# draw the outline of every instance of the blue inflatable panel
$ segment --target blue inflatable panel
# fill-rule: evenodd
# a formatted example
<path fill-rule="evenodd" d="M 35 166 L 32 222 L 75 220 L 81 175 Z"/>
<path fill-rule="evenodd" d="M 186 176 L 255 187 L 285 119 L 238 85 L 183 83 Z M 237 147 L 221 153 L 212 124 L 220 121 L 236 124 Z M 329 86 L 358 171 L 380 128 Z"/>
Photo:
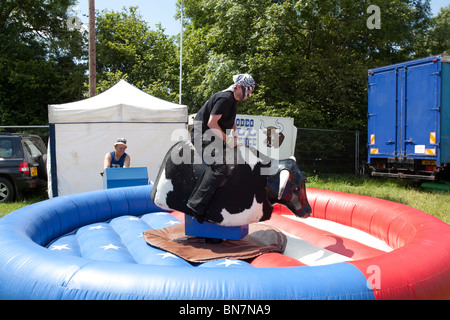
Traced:
<path fill-rule="evenodd" d="M 177 224 L 181 224 L 181 221 L 175 218 L 167 212 L 156 212 L 156 213 L 145 215 L 142 217 L 142 221 L 143 221 L 148 224 L 148 228 L 147 229 L 151 228 L 152 229 L 160 229 Z"/>
<path fill-rule="evenodd" d="M 199 264 L 198 267 L 205 268 L 246 268 L 251 267 L 249 268 L 254 268 L 252 265 L 244 261 L 233 259 L 220 259 L 218 260 L 210 261 L 205 263 Z"/>
<path fill-rule="evenodd" d="M 56 253 L 56 254 L 69 255 L 81 257 L 82 255 L 77 236 L 73 234 L 69 234 L 71 235 L 66 235 L 65 237 L 55 240 L 48 248 Z"/>
<path fill-rule="evenodd" d="M 57 239 L 48 246 L 49 249 L 57 251 L 61 254 L 68 254 L 82 256 L 93 260 L 157 265 L 180 266 L 191 266 L 188 262 L 174 255 L 167 252 L 151 246 L 146 243 L 142 234 L 149 229 L 157 229 L 176 224 L 182 223 L 167 212 L 153 212 L 140 217 L 132 216 L 123 216 L 113 219 L 108 223 L 97 223 L 82 227 L 75 232 L 61 237 Z"/>
<path fill-rule="evenodd" d="M 136 263 L 136 262 L 122 242 L 120 237 L 108 223 L 100 223 L 83 227 L 78 230 L 77 233 L 78 242 L 84 257 L 90 259 L 102 261 L 108 261 L 128 263 Z"/>
<path fill-rule="evenodd" d="M 317 267 L 256 268 L 244 261 L 227 259 L 200 264 L 191 264 L 176 256 L 148 245 L 142 237 L 142 232 L 150 228 L 160 228 L 180 222 L 154 205 L 150 199 L 151 186 L 112 189 L 56 198 L 23 208 L 0 219 L 0 299 L 193 299 L 197 300 L 214 299 L 266 300 L 273 299 L 375 299 L 372 290 L 368 288 L 365 276 L 355 267 L 347 262 Z"/>
<path fill-rule="evenodd" d="M 126 187 L 137 186 L 148 185 L 148 176 L 147 167 L 131 167 L 127 168 L 106 168 L 103 177 L 103 188 L 106 189 Z"/>

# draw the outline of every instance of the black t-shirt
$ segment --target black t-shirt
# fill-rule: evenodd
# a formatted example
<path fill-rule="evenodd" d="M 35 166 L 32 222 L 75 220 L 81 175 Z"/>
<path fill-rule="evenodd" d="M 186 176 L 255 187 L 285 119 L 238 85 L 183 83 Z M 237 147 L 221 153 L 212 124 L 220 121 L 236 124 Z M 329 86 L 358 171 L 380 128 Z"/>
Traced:
<path fill-rule="evenodd" d="M 194 120 L 194 125 L 191 136 L 193 140 L 199 134 L 203 135 L 204 132 L 210 129 L 207 124 L 211 115 L 222 115 L 218 122 L 219 125 L 223 132 L 227 133 L 227 129 L 232 129 L 234 125 L 236 117 L 237 109 L 237 101 L 234 97 L 234 91 L 221 91 L 214 94 L 203 106 L 199 111 L 196 116 Z M 202 128 L 202 132 L 198 132 L 194 129 L 197 129 L 195 123 L 201 121 Z"/>

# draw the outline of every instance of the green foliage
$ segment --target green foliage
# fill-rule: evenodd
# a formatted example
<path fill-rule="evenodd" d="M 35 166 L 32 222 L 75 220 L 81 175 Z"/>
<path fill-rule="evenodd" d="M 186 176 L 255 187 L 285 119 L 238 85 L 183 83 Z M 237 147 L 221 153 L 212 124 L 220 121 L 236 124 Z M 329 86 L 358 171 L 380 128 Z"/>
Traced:
<path fill-rule="evenodd" d="M 420 48 L 423 50 L 423 55 L 431 55 L 443 53 L 450 54 L 450 5 L 441 9 L 437 16 L 431 19 L 431 24 L 432 26 L 429 31 L 422 44 L 425 46 Z"/>
<path fill-rule="evenodd" d="M 179 65 L 177 58 L 177 49 L 173 40 L 166 36 L 163 29 L 158 24 L 156 30 L 151 30 L 138 12 L 136 7 L 131 7 L 120 12 L 109 11 L 105 10 L 98 14 L 96 18 L 96 31 L 97 41 L 96 45 L 97 57 L 97 70 L 98 92 L 102 92 L 116 83 L 122 78 L 139 88 L 152 95 L 174 102 L 179 99 L 175 89 L 178 84 Z"/>
<path fill-rule="evenodd" d="M 47 122 L 47 105 L 51 103 L 62 103 L 79 99 L 82 95 L 85 67 L 81 62 L 85 57 L 85 39 L 82 30 L 67 30 L 66 22 L 69 16 L 68 8 L 76 2 L 72 0 L 58 0 L 48 1 L 28 0 L 0 1 L 0 125 L 13 125 L 42 124 Z"/>
<path fill-rule="evenodd" d="M 279 1 L 267 0 L 238 1 L 230 0 L 184 0 L 185 13 L 188 18 L 184 47 L 187 52 L 184 64 L 184 96 L 193 111 L 197 110 L 213 92 L 227 87 L 231 82 L 231 76 L 238 72 L 250 72 L 256 80 L 257 86 L 254 98 L 238 107 L 242 113 L 273 115 L 294 117 L 296 126 L 363 130 L 366 124 L 367 89 L 367 70 L 372 67 L 408 59 L 413 57 L 417 43 L 416 38 L 417 34 L 426 34 L 430 19 L 429 1 L 395 0 L 364 1 L 336 0 Z M 366 11 L 370 4 L 379 5 L 382 15 L 382 29 L 369 29 L 365 23 L 370 16 Z"/>
<path fill-rule="evenodd" d="M 449 51 L 449 18 L 450 6 L 441 10 L 437 17 L 431 18 L 429 0 L 301 0 L 184 0 L 183 82 L 182 103 L 188 105 L 191 113 L 196 112 L 214 92 L 227 88 L 232 82 L 232 74 L 248 72 L 253 75 L 258 84 L 252 99 L 239 105 L 239 113 L 292 117 L 298 127 L 323 128 L 365 131 L 367 106 L 367 69 Z M 70 15 L 69 6 L 76 4 L 77 0 L 10 0 L 0 1 L 0 125 L 41 124 L 47 122 L 47 104 L 75 101 L 87 96 L 87 32 L 83 29 L 68 30 L 66 22 Z M 144 20 L 135 6 L 118 12 L 104 11 L 96 13 L 97 57 L 97 93 L 106 90 L 122 78 L 148 93 L 173 102 L 178 102 L 179 68 L 179 37 L 168 37 L 160 24 L 153 29 Z M 371 4 L 380 7 L 381 29 L 371 29 L 366 26 L 372 13 L 366 11 Z M 177 15 L 180 16 L 180 0 Z"/>

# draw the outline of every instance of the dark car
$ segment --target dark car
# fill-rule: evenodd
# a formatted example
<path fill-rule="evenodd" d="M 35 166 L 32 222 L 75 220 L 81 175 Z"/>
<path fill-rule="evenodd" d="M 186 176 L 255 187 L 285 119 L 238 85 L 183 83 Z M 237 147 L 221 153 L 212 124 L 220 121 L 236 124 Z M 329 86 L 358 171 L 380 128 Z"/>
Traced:
<path fill-rule="evenodd" d="M 40 188 L 45 188 L 47 184 L 47 172 L 46 168 L 47 150 L 46 145 L 39 136 L 27 134 L 0 133 L 0 202 L 11 201 L 22 195 L 23 191 Z"/>

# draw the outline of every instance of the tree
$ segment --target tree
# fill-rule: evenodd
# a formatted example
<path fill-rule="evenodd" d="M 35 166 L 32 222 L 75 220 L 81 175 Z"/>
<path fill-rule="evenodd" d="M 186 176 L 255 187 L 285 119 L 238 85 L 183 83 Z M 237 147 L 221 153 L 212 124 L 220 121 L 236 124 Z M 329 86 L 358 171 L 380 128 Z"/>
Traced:
<path fill-rule="evenodd" d="M 183 48 L 183 103 L 190 107 L 190 112 L 196 112 L 215 91 L 226 89 L 232 82 L 232 75 L 244 72 L 252 73 L 257 83 L 257 89 L 252 98 L 240 106 L 240 113 L 294 117 L 296 126 L 359 130 L 365 130 L 367 103 L 367 69 L 437 53 L 448 52 L 449 7 L 442 10 L 438 17 L 431 19 L 429 0 L 298 0 L 183 0 L 186 19 Z M 0 4 L 0 124 L 41 124 L 47 121 L 47 104 L 79 100 L 87 90 L 87 35 L 82 28 L 68 29 L 67 23 L 74 0 L 3 0 Z M 97 13 L 96 21 L 97 41 L 97 92 L 102 92 L 123 78 L 148 93 L 173 102 L 178 102 L 179 60 L 176 38 L 166 36 L 161 25 L 152 30 L 139 13 L 137 7 L 131 7 L 120 12 L 104 11 Z M 368 21 L 373 13 L 367 10 L 372 5 L 380 9 L 380 28 L 368 28 Z"/>
<path fill-rule="evenodd" d="M 51 103 L 58 103 L 69 102 L 82 96 L 85 67 L 82 62 L 86 53 L 83 45 L 84 41 L 82 30 L 78 29 L 69 30 L 66 23 L 69 17 L 69 6 L 74 4 L 75 0 L 58 0 L 48 1 L 28 0 L 0 1 L 0 125 L 9 125 L 43 124 L 47 122 L 47 105 Z"/>
<path fill-rule="evenodd" d="M 432 25 L 425 39 L 424 43 L 426 44 L 425 51 L 424 55 L 430 55 L 446 53 L 446 54 L 450 54 L 450 4 L 446 7 L 442 7 L 440 11 L 436 17 L 433 17 L 431 23 Z"/>
<path fill-rule="evenodd" d="M 428 27 L 430 12 L 429 0 L 382 0 L 374 1 L 328 0 L 304 0 L 300 1 L 286 0 L 184 0 L 185 14 L 187 18 L 184 47 L 186 52 L 184 62 L 184 100 L 195 112 L 214 91 L 223 89 L 230 84 L 232 74 L 239 72 L 250 72 L 258 84 L 254 98 L 240 106 L 240 112 L 294 117 L 296 126 L 364 130 L 367 120 L 367 72 L 369 68 L 414 58 L 417 43 L 415 39 L 418 34 L 425 33 Z M 366 11 L 371 4 L 376 4 L 381 11 L 381 29 L 369 29 L 366 24 L 371 14 Z"/>
<path fill-rule="evenodd" d="M 177 49 L 173 40 L 164 34 L 164 30 L 158 24 L 156 30 L 151 30 L 138 11 L 138 7 L 130 7 L 118 12 L 104 10 L 96 16 L 97 50 L 97 66 L 98 92 L 103 92 L 122 78 L 146 92 L 155 96 L 174 102 L 178 100 L 177 88 L 178 84 L 178 70 Z"/>

